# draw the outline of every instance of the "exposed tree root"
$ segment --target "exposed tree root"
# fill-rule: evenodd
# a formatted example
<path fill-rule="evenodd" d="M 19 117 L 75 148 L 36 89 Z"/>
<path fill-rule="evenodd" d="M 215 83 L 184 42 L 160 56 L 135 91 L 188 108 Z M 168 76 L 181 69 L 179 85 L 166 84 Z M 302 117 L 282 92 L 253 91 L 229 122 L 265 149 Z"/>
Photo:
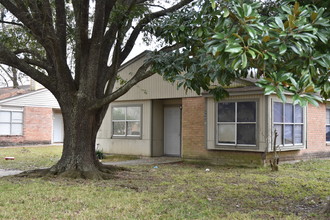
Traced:
<path fill-rule="evenodd" d="M 106 180 L 115 178 L 115 174 L 118 172 L 123 171 L 128 171 L 129 169 L 121 167 L 114 166 L 108 165 L 101 165 L 97 168 L 92 170 L 83 170 L 73 169 L 61 171 L 54 170 L 53 168 L 30 170 L 32 171 L 26 171 L 22 173 L 15 175 L 19 177 L 38 178 L 65 178 L 80 179 L 101 180 Z"/>
<path fill-rule="evenodd" d="M 329 200 L 323 211 L 324 213 L 329 215 L 330 218 L 330 200 Z"/>

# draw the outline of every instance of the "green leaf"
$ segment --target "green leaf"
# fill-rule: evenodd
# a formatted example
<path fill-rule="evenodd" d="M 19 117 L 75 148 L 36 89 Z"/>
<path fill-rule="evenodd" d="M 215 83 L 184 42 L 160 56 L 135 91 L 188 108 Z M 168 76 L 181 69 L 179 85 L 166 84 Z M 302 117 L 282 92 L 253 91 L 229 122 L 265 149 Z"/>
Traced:
<path fill-rule="evenodd" d="M 283 88 L 279 86 L 279 87 L 276 88 L 276 93 L 277 95 L 282 101 L 284 104 L 286 101 L 286 99 Z"/>
<path fill-rule="evenodd" d="M 246 30 L 247 30 L 249 35 L 250 35 L 252 39 L 256 39 L 257 38 L 257 34 L 256 30 L 248 26 L 246 26 Z"/>
<path fill-rule="evenodd" d="M 275 87 L 270 85 L 263 86 L 264 90 L 265 88 L 264 93 L 265 95 L 269 95 L 275 93 Z"/>
<path fill-rule="evenodd" d="M 201 28 L 200 27 L 197 31 L 197 36 L 200 37 L 203 35 L 203 29 Z"/>
<path fill-rule="evenodd" d="M 320 25 L 325 27 L 329 27 L 330 26 L 329 21 L 328 19 L 320 18 L 315 22 L 315 24 Z"/>
<path fill-rule="evenodd" d="M 241 64 L 241 59 L 237 58 L 233 60 L 231 65 L 232 67 L 232 69 L 237 70 L 238 68 Z"/>
<path fill-rule="evenodd" d="M 226 8 L 224 8 L 223 11 L 223 16 L 224 18 L 228 17 L 230 13 L 228 9 Z"/>
<path fill-rule="evenodd" d="M 214 0 L 210 0 L 212 8 L 215 9 L 216 7 L 216 1 Z"/>
<path fill-rule="evenodd" d="M 275 17 L 275 21 L 279 28 L 280 27 L 282 30 L 283 32 L 285 29 L 284 25 L 281 18 L 279 17 Z"/>
<path fill-rule="evenodd" d="M 264 56 L 264 60 L 268 60 L 269 56 L 267 53 L 264 53 L 263 56 Z"/>
<path fill-rule="evenodd" d="M 292 73 L 278 73 L 277 78 L 277 80 L 281 82 L 286 81 L 287 81 L 292 77 Z"/>
<path fill-rule="evenodd" d="M 282 5 L 284 6 L 281 6 L 282 10 L 289 14 L 292 14 L 292 12 L 290 8 L 286 5 Z"/>
<path fill-rule="evenodd" d="M 279 48 L 279 54 L 282 55 L 287 51 L 287 47 L 286 44 L 282 44 Z"/>
<path fill-rule="evenodd" d="M 290 47 L 296 54 L 301 55 L 301 52 L 296 46 L 292 45 Z"/>
<path fill-rule="evenodd" d="M 246 53 L 243 53 L 241 57 L 242 61 L 242 67 L 243 69 L 246 68 L 247 64 L 247 58 Z"/>
<path fill-rule="evenodd" d="M 317 35 L 320 40 L 324 43 L 326 44 L 328 40 L 327 36 L 320 32 L 318 32 Z"/>
<path fill-rule="evenodd" d="M 305 99 L 311 104 L 317 107 L 318 106 L 320 105 L 318 103 L 319 99 L 315 96 L 307 95 L 302 97 Z"/>
<path fill-rule="evenodd" d="M 233 47 L 229 47 L 229 44 L 225 50 L 225 52 L 232 53 L 240 53 L 242 51 L 242 47 L 236 47 L 238 46 Z"/>
<path fill-rule="evenodd" d="M 241 18 L 244 18 L 244 12 L 242 8 L 243 7 L 238 6 L 240 7 L 235 6 L 237 7 L 234 7 L 234 9 Z"/>
<path fill-rule="evenodd" d="M 316 20 L 320 18 L 321 18 L 321 17 L 323 14 L 325 10 L 324 8 L 320 8 L 317 12 L 317 17 L 314 19 Z"/>
<path fill-rule="evenodd" d="M 243 5 L 243 9 L 245 17 L 247 17 L 251 15 L 252 11 L 252 7 L 251 6 L 244 3 Z"/>
<path fill-rule="evenodd" d="M 254 51 L 249 49 L 247 52 L 250 54 L 253 59 L 257 58 L 256 57 L 256 55 Z"/>
<path fill-rule="evenodd" d="M 298 85 L 295 79 L 291 77 L 290 80 L 292 85 L 296 88 L 298 87 Z"/>
<path fill-rule="evenodd" d="M 212 38 L 222 40 L 225 38 L 225 34 L 223 33 L 218 33 L 214 35 L 213 34 Z"/>

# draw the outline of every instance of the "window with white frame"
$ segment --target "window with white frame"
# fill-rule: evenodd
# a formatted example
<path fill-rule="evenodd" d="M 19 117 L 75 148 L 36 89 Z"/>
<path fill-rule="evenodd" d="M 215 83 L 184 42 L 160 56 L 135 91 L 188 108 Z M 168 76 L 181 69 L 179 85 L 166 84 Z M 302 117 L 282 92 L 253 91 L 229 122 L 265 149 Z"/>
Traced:
<path fill-rule="evenodd" d="M 327 108 L 326 111 L 326 142 L 330 142 L 330 108 Z"/>
<path fill-rule="evenodd" d="M 141 135 L 141 106 L 125 106 L 121 107 L 113 107 L 112 110 L 112 136 L 115 137 L 140 137 Z"/>
<path fill-rule="evenodd" d="M 217 113 L 217 145 L 250 146 L 256 146 L 256 127 L 257 125 L 256 102 L 250 101 L 244 101 L 240 102 L 222 102 L 218 103 Z"/>
<path fill-rule="evenodd" d="M 302 145 L 304 137 L 303 135 L 304 127 L 304 113 L 303 108 L 299 105 L 295 105 L 288 103 L 274 102 L 273 107 L 273 128 L 277 131 L 278 135 L 276 142 L 280 145 L 288 146 L 293 145 Z"/>
<path fill-rule="evenodd" d="M 0 113 L 0 135 L 22 135 L 23 133 L 23 112 L 21 111 L 15 111 L 5 110 L 1 110 Z"/>

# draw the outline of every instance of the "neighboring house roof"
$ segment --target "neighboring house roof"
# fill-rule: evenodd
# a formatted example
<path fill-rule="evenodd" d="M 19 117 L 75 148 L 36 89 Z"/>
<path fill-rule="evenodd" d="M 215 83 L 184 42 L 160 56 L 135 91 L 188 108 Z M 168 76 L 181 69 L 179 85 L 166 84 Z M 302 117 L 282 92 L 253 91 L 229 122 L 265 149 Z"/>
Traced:
<path fill-rule="evenodd" d="M 38 89 L 40 90 L 33 91 L 29 90 L 26 92 L 22 94 L 17 94 L 13 96 L 6 98 L 0 100 L 0 105 L 7 106 L 22 106 L 41 107 L 56 108 L 60 108 L 60 107 L 56 99 L 50 91 L 46 89 Z"/>
<path fill-rule="evenodd" d="M 25 86 L 20 86 L 17 88 L 10 87 L 6 87 L 0 88 L 0 100 L 11 97 L 18 95 L 25 94 L 31 92 L 30 87 L 29 85 L 23 85 Z"/>

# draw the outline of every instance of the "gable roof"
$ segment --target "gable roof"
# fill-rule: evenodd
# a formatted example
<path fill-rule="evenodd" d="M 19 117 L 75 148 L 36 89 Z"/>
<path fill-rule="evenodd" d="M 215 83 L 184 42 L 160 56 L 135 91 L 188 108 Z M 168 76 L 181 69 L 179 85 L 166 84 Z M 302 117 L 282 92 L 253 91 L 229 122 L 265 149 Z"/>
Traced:
<path fill-rule="evenodd" d="M 42 89 L 34 91 L 28 90 L 28 92 L 21 94 L 20 94 L 0 100 L 0 105 L 11 106 L 22 106 L 41 107 L 56 108 L 60 108 L 60 107 L 56 99 L 50 91 L 46 89 Z"/>
<path fill-rule="evenodd" d="M 0 100 L 11 97 L 18 95 L 25 94 L 30 92 L 30 86 L 28 85 L 24 85 L 22 86 L 17 87 L 19 88 L 8 87 L 4 87 L 0 88 Z"/>

